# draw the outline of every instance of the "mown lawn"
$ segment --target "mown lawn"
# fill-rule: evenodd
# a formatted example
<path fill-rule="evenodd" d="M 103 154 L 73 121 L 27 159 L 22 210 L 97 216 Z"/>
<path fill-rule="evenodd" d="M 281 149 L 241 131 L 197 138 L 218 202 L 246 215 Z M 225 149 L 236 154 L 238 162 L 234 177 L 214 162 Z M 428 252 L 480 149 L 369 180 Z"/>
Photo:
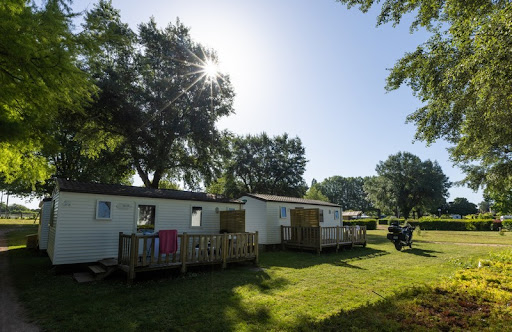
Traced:
<path fill-rule="evenodd" d="M 484 232 L 480 231 L 461 231 L 455 232 L 447 231 L 421 230 L 419 234 L 416 230 L 413 236 L 417 242 L 426 242 L 424 241 L 434 242 L 469 243 L 488 244 L 499 244 L 508 245 L 512 244 L 512 232 L 505 232 L 501 233 L 496 231 L 488 231 Z"/>
<path fill-rule="evenodd" d="M 10 246 L 14 249 L 9 251 L 14 279 L 22 300 L 31 318 L 44 329 L 53 331 L 86 330 L 161 331 L 168 330 L 201 331 L 323 330 L 357 329 L 392 330 L 404 329 L 399 322 L 403 320 L 394 313 L 406 312 L 405 308 L 438 301 L 438 307 L 451 302 L 443 297 L 451 296 L 446 285 L 448 281 L 455 280 L 460 273 L 487 261 L 490 253 L 501 253 L 509 248 L 418 242 L 412 249 L 397 252 L 390 242 L 386 240 L 384 231 L 369 231 L 369 245 L 365 248 L 357 248 L 338 253 L 328 252 L 318 255 L 307 252 L 271 252 L 260 255 L 260 270 L 251 265 L 232 265 L 223 271 L 215 267 L 193 271 L 182 276 L 172 273 L 143 275 L 132 285 L 126 285 L 124 274 L 93 284 L 77 284 L 67 275 L 56 275 L 47 257 L 21 248 L 24 234 L 34 232 L 23 228 L 9 233 Z M 509 317 L 486 316 L 469 327 L 477 330 L 509 321 Z M 489 240 L 489 233 L 482 232 L 479 243 L 512 244 L 512 233 Z M 409 325 L 415 329 L 437 329 L 446 327 L 427 320 L 429 324 Z M 460 237 L 454 232 L 442 232 L 448 238 Z M 418 240 L 432 232 L 423 231 Z M 443 324 L 450 324 L 442 319 L 438 320 Z"/>
<path fill-rule="evenodd" d="M 32 225 L 36 225 L 37 227 L 37 222 L 35 223 L 33 219 L 0 219 L 0 228 L 8 228 L 12 229 L 13 228 L 17 228 Z"/>

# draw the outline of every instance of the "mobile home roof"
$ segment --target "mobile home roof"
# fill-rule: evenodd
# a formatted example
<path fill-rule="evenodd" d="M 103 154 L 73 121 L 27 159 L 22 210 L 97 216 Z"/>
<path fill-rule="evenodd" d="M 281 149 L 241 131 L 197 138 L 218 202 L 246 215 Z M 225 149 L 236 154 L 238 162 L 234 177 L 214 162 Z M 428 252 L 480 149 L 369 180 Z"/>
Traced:
<path fill-rule="evenodd" d="M 58 190 L 65 192 L 85 193 L 94 194 L 143 197 L 180 200 L 201 201 L 209 202 L 232 203 L 243 204 L 243 202 L 238 200 L 228 198 L 220 195 L 198 192 L 185 191 L 166 189 L 159 189 L 111 184 L 89 183 L 74 181 L 58 178 L 57 183 Z"/>
<path fill-rule="evenodd" d="M 340 207 L 339 205 L 328 202 L 323 201 L 306 199 L 293 197 L 279 196 L 274 195 L 258 194 L 254 194 L 247 194 L 244 196 L 252 197 L 263 201 L 267 201 L 287 203 L 305 204 L 314 205 L 327 206 L 336 207 Z"/>

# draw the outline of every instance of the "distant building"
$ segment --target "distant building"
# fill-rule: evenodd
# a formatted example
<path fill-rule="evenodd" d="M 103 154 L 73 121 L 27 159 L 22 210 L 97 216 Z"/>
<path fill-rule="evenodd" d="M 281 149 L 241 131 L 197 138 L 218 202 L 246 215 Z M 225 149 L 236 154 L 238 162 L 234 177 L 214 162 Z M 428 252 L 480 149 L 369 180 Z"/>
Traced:
<path fill-rule="evenodd" d="M 361 219 L 363 215 L 363 212 L 361 211 L 343 211 L 342 214 L 343 220 Z"/>

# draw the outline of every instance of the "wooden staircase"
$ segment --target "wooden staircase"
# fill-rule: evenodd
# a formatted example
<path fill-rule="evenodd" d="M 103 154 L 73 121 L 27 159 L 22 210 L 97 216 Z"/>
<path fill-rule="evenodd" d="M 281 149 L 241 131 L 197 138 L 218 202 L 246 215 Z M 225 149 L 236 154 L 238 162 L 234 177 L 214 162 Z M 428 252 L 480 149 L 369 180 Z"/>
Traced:
<path fill-rule="evenodd" d="M 104 279 L 118 269 L 118 264 L 117 259 L 113 258 L 107 258 L 101 260 L 94 264 L 88 266 L 89 272 L 78 272 L 73 274 L 73 279 L 80 283 L 90 282 Z"/>

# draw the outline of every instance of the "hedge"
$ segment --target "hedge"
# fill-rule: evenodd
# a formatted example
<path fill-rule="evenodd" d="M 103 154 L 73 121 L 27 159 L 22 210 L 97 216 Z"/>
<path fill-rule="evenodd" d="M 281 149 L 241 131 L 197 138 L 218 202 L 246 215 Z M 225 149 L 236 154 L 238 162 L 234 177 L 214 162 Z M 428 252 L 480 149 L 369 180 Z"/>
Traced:
<path fill-rule="evenodd" d="M 408 223 L 414 226 L 419 226 L 423 230 L 441 230 L 464 231 L 496 231 L 500 229 L 499 228 L 507 226 L 502 225 L 502 222 L 498 220 L 480 219 L 427 219 L 425 220 L 407 220 Z M 512 228 L 512 220 L 510 225 Z"/>
<path fill-rule="evenodd" d="M 506 230 L 512 231 L 512 219 L 505 219 L 502 223 L 503 228 L 508 229 Z"/>
<path fill-rule="evenodd" d="M 393 217 L 389 218 L 389 217 L 387 218 L 379 219 L 378 222 L 379 225 L 390 225 L 390 223 L 395 221 L 399 221 L 399 223 L 404 223 L 405 221 L 405 219 L 403 218 L 399 218 Z"/>
<path fill-rule="evenodd" d="M 359 226 L 366 226 L 367 230 L 376 230 L 377 228 L 377 220 L 375 219 L 356 219 L 352 220 L 343 220 L 343 226 L 354 226 L 358 225 Z"/>

